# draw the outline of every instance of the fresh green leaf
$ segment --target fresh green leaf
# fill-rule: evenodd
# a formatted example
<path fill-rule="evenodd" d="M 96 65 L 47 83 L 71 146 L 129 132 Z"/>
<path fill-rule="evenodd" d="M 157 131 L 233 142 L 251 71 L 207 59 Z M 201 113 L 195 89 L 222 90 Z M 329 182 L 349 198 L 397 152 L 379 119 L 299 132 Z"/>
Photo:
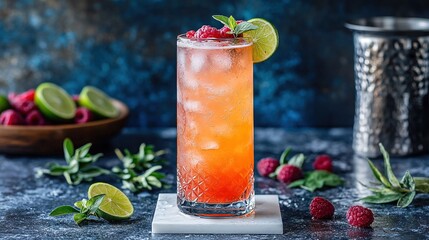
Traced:
<path fill-rule="evenodd" d="M 387 173 L 388 179 L 392 186 L 398 187 L 399 186 L 399 182 L 395 175 L 394 175 L 390 162 L 390 157 L 388 153 L 385 149 L 383 145 L 380 142 L 379 147 L 384 159 L 385 172 Z"/>
<path fill-rule="evenodd" d="M 72 141 L 68 138 L 66 138 L 63 143 L 63 147 L 64 155 L 66 162 L 69 163 L 69 161 L 73 155 L 74 153 L 74 147 Z"/>
<path fill-rule="evenodd" d="M 378 204 L 383 203 L 388 203 L 396 201 L 401 198 L 402 195 L 398 193 L 384 194 L 380 193 L 376 193 L 376 194 L 359 199 L 367 203 L 374 203 Z"/>
<path fill-rule="evenodd" d="M 78 201 L 74 203 L 74 206 L 78 208 L 79 209 L 83 209 L 86 205 L 85 206 L 83 201 L 85 200 L 86 201 L 84 198 L 82 201 Z"/>
<path fill-rule="evenodd" d="M 245 21 L 243 22 L 242 22 L 235 27 L 233 31 L 234 35 L 238 36 L 239 35 L 245 32 L 258 29 L 259 28 L 255 25 Z"/>
<path fill-rule="evenodd" d="M 384 176 L 376 167 L 371 160 L 368 159 L 368 163 L 372 171 L 375 178 L 385 186 L 390 188 L 391 186 L 390 182 Z"/>
<path fill-rule="evenodd" d="M 299 187 L 303 185 L 304 185 L 305 181 L 304 179 L 299 179 L 301 180 L 297 180 L 293 182 L 288 185 L 289 188 Z"/>
<path fill-rule="evenodd" d="M 88 207 L 91 214 L 93 214 L 97 211 L 105 196 L 105 194 L 99 194 L 101 195 L 97 195 L 88 200 L 87 207 Z"/>
<path fill-rule="evenodd" d="M 294 155 L 288 162 L 288 164 L 295 166 L 299 168 L 302 168 L 303 162 L 304 164 L 305 157 L 301 152 L 300 154 Z"/>
<path fill-rule="evenodd" d="M 227 26 L 229 26 L 229 18 L 225 16 L 221 15 L 213 15 L 212 17 L 216 20 Z"/>
<path fill-rule="evenodd" d="M 418 177 L 414 177 L 415 184 L 415 188 L 417 192 L 425 193 L 429 193 L 429 178 Z"/>
<path fill-rule="evenodd" d="M 234 17 L 231 15 L 228 20 L 228 25 L 232 31 L 234 30 L 237 25 L 237 23 Z"/>
<path fill-rule="evenodd" d="M 409 171 L 406 171 L 406 172 L 402 179 L 401 180 L 401 186 L 411 191 L 414 191 L 415 189 L 415 185 L 416 185 L 414 180 Z"/>
<path fill-rule="evenodd" d="M 329 172 L 325 171 L 316 170 L 306 174 L 305 175 L 304 179 L 299 180 L 295 181 L 287 186 L 291 188 L 296 187 L 300 187 L 307 190 L 312 192 L 318 189 L 320 189 L 324 187 L 336 187 L 342 185 L 345 181 L 337 175 Z"/>
<path fill-rule="evenodd" d="M 88 215 L 87 215 L 83 213 L 75 213 L 73 217 L 75 222 L 79 225 L 80 223 L 88 218 Z"/>
<path fill-rule="evenodd" d="M 287 160 L 287 157 L 291 151 L 291 149 L 292 148 L 288 147 L 282 152 L 280 159 L 280 163 L 281 165 L 286 164 Z"/>
<path fill-rule="evenodd" d="M 79 158 L 83 158 L 86 157 L 89 152 L 90 149 L 92 145 L 91 143 L 88 143 L 78 149 L 80 150 Z"/>
<path fill-rule="evenodd" d="M 410 192 L 405 194 L 398 200 L 397 205 L 399 207 L 405 208 L 406 207 L 412 202 L 416 194 L 416 192 L 414 191 Z"/>
<path fill-rule="evenodd" d="M 75 209 L 74 207 L 65 205 L 66 206 L 60 206 L 54 209 L 49 215 L 50 216 L 59 216 L 68 214 L 79 213 L 79 210 Z"/>
<path fill-rule="evenodd" d="M 89 166 L 91 167 L 87 167 L 83 169 L 81 169 L 80 177 L 81 175 L 84 179 L 89 178 L 93 178 L 101 175 L 108 174 L 111 172 L 107 170 L 99 167 L 93 166 Z"/>

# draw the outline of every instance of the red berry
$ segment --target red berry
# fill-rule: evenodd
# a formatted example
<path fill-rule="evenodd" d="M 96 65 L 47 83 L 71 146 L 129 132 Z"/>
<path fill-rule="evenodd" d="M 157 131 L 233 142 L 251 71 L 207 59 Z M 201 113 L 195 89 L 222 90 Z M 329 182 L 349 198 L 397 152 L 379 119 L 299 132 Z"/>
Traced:
<path fill-rule="evenodd" d="M 186 37 L 190 39 L 193 38 L 194 38 L 195 32 L 194 30 L 191 30 L 186 33 Z"/>
<path fill-rule="evenodd" d="M 221 29 L 219 29 L 221 37 L 222 38 L 232 38 L 234 37 L 233 34 L 227 33 L 230 32 L 230 28 L 226 26 L 222 27 Z"/>
<path fill-rule="evenodd" d="M 10 109 L 1 113 L 0 118 L 0 124 L 5 125 L 22 125 L 24 122 L 21 115 L 16 111 L 11 109 Z"/>
<path fill-rule="evenodd" d="M 75 117 L 74 119 L 75 123 L 79 123 L 78 124 L 82 123 L 86 123 L 91 121 L 93 117 L 91 111 L 86 108 L 82 107 L 79 107 L 76 111 Z"/>
<path fill-rule="evenodd" d="M 15 99 L 18 99 L 22 101 L 32 101 L 32 102 L 34 101 L 35 91 L 34 89 L 31 89 L 27 91 L 22 93 L 15 96 Z"/>
<path fill-rule="evenodd" d="M 366 208 L 362 206 L 353 206 L 348 209 L 348 210 L 346 215 L 348 223 L 353 226 L 358 227 L 368 227 L 373 223 L 374 219 L 373 212 L 368 208 Z"/>
<path fill-rule="evenodd" d="M 330 156 L 328 155 L 320 155 L 316 157 L 314 162 L 313 164 L 313 168 L 316 170 L 326 170 L 324 171 L 332 172 L 333 167 L 332 164 L 332 160 Z"/>
<path fill-rule="evenodd" d="M 195 32 L 194 37 L 197 38 L 220 38 L 221 36 L 220 31 L 217 29 L 208 25 L 203 25 L 202 27 Z"/>
<path fill-rule="evenodd" d="M 301 169 L 297 167 L 292 165 L 287 164 L 285 165 L 280 166 L 281 169 L 280 170 L 278 173 L 277 178 L 280 182 L 286 183 L 290 183 L 292 182 L 300 179 L 304 177 L 303 176 Z"/>
<path fill-rule="evenodd" d="M 34 110 L 27 114 L 26 118 L 25 116 L 25 121 L 27 125 L 32 125 L 39 126 L 46 125 L 46 121 L 44 117 L 42 115 L 38 110 Z"/>
<path fill-rule="evenodd" d="M 324 198 L 320 197 L 314 197 L 310 204 L 310 212 L 311 216 L 315 219 L 329 219 L 333 217 L 335 209 L 332 203 Z"/>
<path fill-rule="evenodd" d="M 16 97 L 11 103 L 10 101 L 11 106 L 16 110 L 22 114 L 26 115 L 32 111 L 35 110 L 37 110 L 37 108 L 34 102 L 33 101 L 23 100 L 20 99 Z"/>
<path fill-rule="evenodd" d="M 268 176 L 276 170 L 279 165 L 280 164 L 278 160 L 273 158 L 267 157 L 269 158 L 264 158 L 259 161 L 257 165 L 257 169 L 260 175 L 264 177 Z"/>

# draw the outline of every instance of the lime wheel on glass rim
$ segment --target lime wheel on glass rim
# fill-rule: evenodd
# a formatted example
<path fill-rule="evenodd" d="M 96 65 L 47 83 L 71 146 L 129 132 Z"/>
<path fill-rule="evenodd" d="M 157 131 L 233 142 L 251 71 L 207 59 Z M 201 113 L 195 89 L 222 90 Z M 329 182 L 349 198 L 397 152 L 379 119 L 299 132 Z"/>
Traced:
<path fill-rule="evenodd" d="M 279 37 L 276 27 L 268 21 L 264 19 L 260 18 L 254 18 L 246 21 L 253 24 L 259 27 L 255 30 L 248 31 L 243 33 L 243 36 L 251 38 L 253 41 L 253 47 L 252 45 L 253 53 L 253 62 L 256 63 L 262 62 L 268 59 L 276 50 L 278 46 L 279 42 Z"/>
<path fill-rule="evenodd" d="M 105 196 L 103 200 L 98 209 L 97 214 L 104 219 L 111 221 L 115 221 L 122 220 L 130 218 L 134 211 L 133 205 L 125 194 L 116 187 L 106 183 L 99 182 L 91 185 L 88 191 L 88 199 L 98 195 L 104 194 Z"/>

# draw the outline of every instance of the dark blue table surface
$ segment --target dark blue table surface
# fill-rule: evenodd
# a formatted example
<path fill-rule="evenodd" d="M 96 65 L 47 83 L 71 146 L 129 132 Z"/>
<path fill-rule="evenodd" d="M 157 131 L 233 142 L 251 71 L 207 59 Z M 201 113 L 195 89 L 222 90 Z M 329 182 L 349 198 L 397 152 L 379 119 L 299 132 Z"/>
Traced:
<path fill-rule="evenodd" d="M 356 200 L 370 193 L 356 181 L 368 182 L 373 179 L 365 159 L 353 155 L 351 144 L 352 131 L 348 129 L 329 129 L 323 130 L 309 129 L 293 130 L 271 129 L 256 129 L 255 134 L 255 159 L 267 156 L 278 156 L 286 146 L 291 146 L 295 152 L 303 152 L 309 159 L 304 168 L 311 169 L 311 162 L 317 154 L 328 153 L 335 159 L 334 170 L 346 180 L 345 186 L 312 193 L 299 189 L 288 189 L 285 185 L 272 180 L 256 176 L 255 187 L 257 194 L 279 194 L 284 230 L 284 235 L 152 235 L 151 230 L 151 222 L 159 191 L 134 195 L 126 191 L 135 208 L 135 213 L 129 221 L 113 224 L 100 220 L 91 221 L 79 227 L 68 217 L 53 218 L 47 215 L 56 206 L 70 204 L 85 197 L 89 184 L 82 184 L 78 186 L 68 186 L 63 180 L 45 177 L 35 178 L 34 168 L 42 167 L 49 161 L 62 162 L 62 157 L 0 156 L 0 238 L 11 239 L 44 239 L 48 238 L 63 239 L 103 239 L 107 238 L 118 239 L 184 239 L 281 239 L 285 238 L 318 239 L 370 238 L 379 239 L 389 238 L 402 239 L 429 239 L 429 195 L 419 195 L 408 208 L 402 209 L 390 204 L 382 205 L 367 205 L 374 211 L 375 221 L 370 229 L 360 229 L 351 227 L 347 224 L 345 216 L 348 207 L 354 204 L 363 204 Z M 105 155 L 99 163 L 105 167 L 111 167 L 119 163 L 112 153 L 114 148 L 128 148 L 134 152 L 142 142 L 154 144 L 159 148 L 167 148 L 171 151 L 168 156 L 169 164 L 165 169 L 168 173 L 168 180 L 174 187 L 160 192 L 175 192 L 175 135 L 175 129 L 163 129 L 147 131 L 128 129 L 114 139 L 109 146 L 102 147 Z M 402 176 L 408 168 L 412 175 L 429 177 L 429 166 L 428 155 L 400 159 L 394 158 L 392 162 L 395 174 Z M 308 210 L 309 203 L 314 196 L 322 196 L 331 200 L 336 208 L 334 220 L 319 221 L 312 220 Z M 122 184 L 116 179 L 107 177 L 98 179 L 118 186 Z M 382 162 L 377 160 L 376 164 L 380 167 Z"/>

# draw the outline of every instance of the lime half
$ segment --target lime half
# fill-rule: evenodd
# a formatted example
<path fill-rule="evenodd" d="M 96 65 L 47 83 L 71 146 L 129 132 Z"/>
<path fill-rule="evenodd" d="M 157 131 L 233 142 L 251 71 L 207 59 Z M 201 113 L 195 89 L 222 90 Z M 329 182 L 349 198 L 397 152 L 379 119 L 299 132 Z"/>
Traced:
<path fill-rule="evenodd" d="M 87 108 L 96 114 L 102 117 L 111 118 L 116 117 L 119 112 L 117 108 L 113 105 L 111 100 L 108 95 L 107 95 L 102 91 L 94 87 L 90 86 L 85 86 L 82 90 L 79 96 L 79 104 L 82 106 Z"/>
<path fill-rule="evenodd" d="M 279 40 L 278 33 L 276 29 L 271 23 L 264 19 L 260 18 L 256 18 L 246 21 L 259 27 L 257 29 L 242 33 L 244 37 L 249 37 L 253 39 L 253 47 L 252 45 L 253 53 L 253 62 L 258 63 L 264 61 L 270 57 L 276 50 L 278 46 Z"/>
<path fill-rule="evenodd" d="M 4 96 L 0 95 L 0 113 L 10 108 L 10 105 L 8 100 L 6 96 Z"/>
<path fill-rule="evenodd" d="M 111 221 L 121 220 L 130 218 L 134 211 L 133 205 L 125 194 L 117 188 L 109 184 L 100 182 L 99 183 L 95 183 L 91 185 L 88 191 L 88 197 L 90 198 L 102 194 L 106 194 L 98 210 L 98 212 L 102 218 Z"/>
<path fill-rule="evenodd" d="M 37 88 L 35 94 L 35 103 L 43 114 L 48 118 L 52 120 L 69 120 L 74 118 L 76 110 L 76 107 L 71 97 L 65 90 L 58 86 L 52 83 L 41 83 Z"/>

